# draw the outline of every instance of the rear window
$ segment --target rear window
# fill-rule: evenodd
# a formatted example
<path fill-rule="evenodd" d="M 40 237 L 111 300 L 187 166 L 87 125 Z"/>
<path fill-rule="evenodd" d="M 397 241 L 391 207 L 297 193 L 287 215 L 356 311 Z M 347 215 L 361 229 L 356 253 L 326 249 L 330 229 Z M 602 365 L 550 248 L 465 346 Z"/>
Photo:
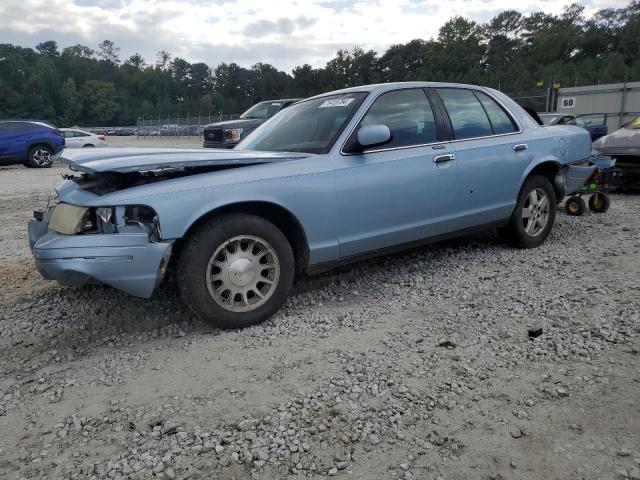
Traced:
<path fill-rule="evenodd" d="M 455 139 L 464 139 L 492 135 L 493 131 L 491 124 L 483 106 L 471 90 L 448 88 L 441 88 L 436 91 L 442 99 L 452 124 Z"/>
<path fill-rule="evenodd" d="M 517 128 L 514 122 L 496 101 L 491 98 L 483 92 L 476 91 L 475 94 L 480 101 L 486 112 L 492 126 L 494 134 L 501 134 L 515 132 Z"/>

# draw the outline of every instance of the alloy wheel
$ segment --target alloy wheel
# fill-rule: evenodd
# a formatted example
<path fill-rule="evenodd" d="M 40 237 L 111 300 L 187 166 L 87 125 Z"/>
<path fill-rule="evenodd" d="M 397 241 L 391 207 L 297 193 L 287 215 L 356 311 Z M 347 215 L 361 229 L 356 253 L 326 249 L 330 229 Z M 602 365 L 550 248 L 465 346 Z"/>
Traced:
<path fill-rule="evenodd" d="M 548 194 L 541 188 L 536 188 L 529 193 L 526 198 L 522 210 L 522 218 L 524 230 L 529 236 L 536 236 L 542 233 L 547 225 L 550 215 L 550 210 L 551 206 Z"/>
<path fill-rule="evenodd" d="M 32 155 L 32 159 L 34 163 L 38 166 L 45 166 L 51 163 L 51 153 L 47 149 L 43 148 L 37 148 Z"/>

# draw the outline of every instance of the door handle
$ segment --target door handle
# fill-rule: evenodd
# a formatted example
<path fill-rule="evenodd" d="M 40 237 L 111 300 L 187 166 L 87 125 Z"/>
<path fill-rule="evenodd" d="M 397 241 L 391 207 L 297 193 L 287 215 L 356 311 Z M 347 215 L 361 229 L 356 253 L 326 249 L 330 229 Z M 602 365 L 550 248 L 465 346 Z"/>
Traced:
<path fill-rule="evenodd" d="M 434 163 L 439 163 L 451 161 L 455 159 L 455 155 L 453 153 L 449 154 L 445 154 L 436 156 L 432 159 Z"/>
<path fill-rule="evenodd" d="M 513 146 L 513 150 L 516 152 L 525 150 L 528 148 L 527 144 L 517 144 Z"/>

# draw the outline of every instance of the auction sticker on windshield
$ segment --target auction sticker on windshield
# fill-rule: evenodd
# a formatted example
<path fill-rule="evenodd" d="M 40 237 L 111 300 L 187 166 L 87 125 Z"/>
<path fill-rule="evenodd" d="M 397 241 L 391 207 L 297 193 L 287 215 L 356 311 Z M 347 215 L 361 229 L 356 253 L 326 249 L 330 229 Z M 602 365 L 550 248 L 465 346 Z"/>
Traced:
<path fill-rule="evenodd" d="M 355 100 L 351 97 L 341 97 L 343 98 L 338 98 L 327 100 L 320 104 L 318 108 L 337 107 L 342 107 L 347 106 Z"/>

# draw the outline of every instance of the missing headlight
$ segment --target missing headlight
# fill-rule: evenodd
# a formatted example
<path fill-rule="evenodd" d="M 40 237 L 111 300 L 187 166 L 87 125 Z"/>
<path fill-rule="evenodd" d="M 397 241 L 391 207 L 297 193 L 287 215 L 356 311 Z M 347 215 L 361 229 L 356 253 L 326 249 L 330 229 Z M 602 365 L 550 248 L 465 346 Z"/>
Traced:
<path fill-rule="evenodd" d="M 112 220 L 114 216 L 114 209 L 110 207 L 98 207 L 100 208 L 96 208 L 96 214 L 99 219 L 103 222 L 101 223 L 112 223 Z"/>
<path fill-rule="evenodd" d="M 146 229 L 152 241 L 159 241 L 161 238 L 161 234 L 159 220 L 157 214 L 152 208 L 145 206 L 127 206 L 125 212 L 125 222 L 128 224 L 136 224 Z"/>

